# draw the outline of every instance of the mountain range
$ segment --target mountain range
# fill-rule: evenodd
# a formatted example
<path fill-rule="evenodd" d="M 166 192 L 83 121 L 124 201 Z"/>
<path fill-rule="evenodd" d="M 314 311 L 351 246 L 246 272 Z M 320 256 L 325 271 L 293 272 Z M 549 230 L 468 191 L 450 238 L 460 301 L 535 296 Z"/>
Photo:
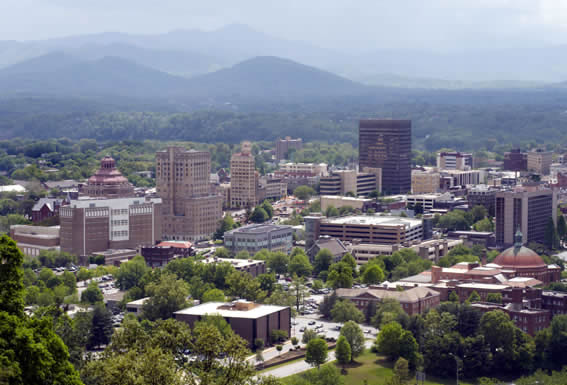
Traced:
<path fill-rule="evenodd" d="M 371 85 L 417 88 L 480 88 L 521 87 L 561 82 L 567 79 L 567 46 L 546 46 L 538 48 L 514 49 L 495 51 L 471 51 L 464 48 L 462 52 L 441 53 L 424 51 L 368 49 L 365 53 L 353 54 L 319 47 L 306 42 L 285 40 L 256 31 L 244 25 L 230 25 L 214 31 L 178 30 L 163 34 L 149 35 L 136 35 L 114 32 L 26 42 L 0 41 L 0 69 L 54 52 L 62 52 L 80 60 L 97 60 L 109 56 L 119 57 L 136 63 L 142 66 L 184 77 L 192 77 L 216 71 L 259 56 L 276 56 L 319 68 L 359 82 Z"/>

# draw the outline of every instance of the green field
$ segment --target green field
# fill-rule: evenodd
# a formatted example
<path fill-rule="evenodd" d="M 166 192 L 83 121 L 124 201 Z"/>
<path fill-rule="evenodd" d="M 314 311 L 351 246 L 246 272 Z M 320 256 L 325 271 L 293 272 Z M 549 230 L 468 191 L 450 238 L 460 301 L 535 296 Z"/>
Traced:
<path fill-rule="evenodd" d="M 347 375 L 345 376 L 345 384 L 350 385 L 365 385 L 364 380 L 367 380 L 367 385 L 385 385 L 386 380 L 392 376 L 392 365 L 391 363 L 367 350 L 364 354 L 356 359 L 356 364 L 347 369 Z M 425 381 L 424 385 L 451 385 L 455 384 L 455 378 L 441 379 L 430 377 Z M 289 384 L 294 376 L 290 376 L 282 379 L 284 384 Z M 469 382 L 459 381 L 459 384 L 466 385 L 473 385 Z M 414 385 L 415 380 L 409 382 Z M 330 363 L 326 365 L 333 365 L 336 363 Z"/>

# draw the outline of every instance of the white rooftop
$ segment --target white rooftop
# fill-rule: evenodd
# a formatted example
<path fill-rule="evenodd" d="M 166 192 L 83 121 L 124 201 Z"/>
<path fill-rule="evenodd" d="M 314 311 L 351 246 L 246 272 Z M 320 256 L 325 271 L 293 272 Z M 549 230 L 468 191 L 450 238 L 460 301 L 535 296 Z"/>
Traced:
<path fill-rule="evenodd" d="M 0 186 L 0 192 L 13 192 L 22 193 L 27 191 L 25 187 L 17 184 L 13 185 L 10 185 Z"/>
<path fill-rule="evenodd" d="M 220 258 L 212 256 L 199 261 L 206 264 L 215 263 L 220 263 L 224 262 L 229 263 L 233 266 L 238 267 L 244 267 L 261 263 L 265 263 L 264 261 L 258 260 L 248 259 L 224 258 Z"/>
<path fill-rule="evenodd" d="M 387 226 L 403 226 L 407 228 L 417 227 L 422 225 L 422 220 L 402 217 L 371 215 L 356 215 L 350 216 L 326 219 L 328 223 L 339 224 L 362 225 Z"/>
<path fill-rule="evenodd" d="M 143 298 L 133 301 L 127 303 L 127 306 L 143 306 L 150 298 L 151 297 L 147 297 Z"/>
<path fill-rule="evenodd" d="M 195 315 L 199 316 L 210 315 L 219 315 L 223 317 L 232 318 L 255 319 L 260 318 L 285 309 L 288 307 L 281 306 L 258 304 L 257 306 L 249 310 L 223 309 L 218 308 L 222 306 L 230 306 L 232 303 L 214 302 L 208 302 L 197 306 L 191 307 L 176 312 L 173 314 Z"/>

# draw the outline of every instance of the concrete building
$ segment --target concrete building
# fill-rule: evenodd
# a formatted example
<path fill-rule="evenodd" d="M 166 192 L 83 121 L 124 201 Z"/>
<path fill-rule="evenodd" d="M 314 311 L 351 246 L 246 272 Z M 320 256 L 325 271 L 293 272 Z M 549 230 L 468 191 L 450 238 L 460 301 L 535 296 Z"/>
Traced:
<path fill-rule="evenodd" d="M 256 193 L 256 185 L 257 177 L 255 167 L 255 159 L 251 152 L 251 142 L 243 142 L 241 148 L 241 152 L 232 155 L 230 164 L 231 174 L 231 191 L 230 195 L 231 201 L 231 207 L 236 208 L 243 208 L 252 207 L 257 204 Z"/>
<path fill-rule="evenodd" d="M 461 171 L 470 170 L 473 168 L 473 156 L 471 153 L 451 152 L 441 152 L 437 154 L 437 168 L 447 170 L 463 170 Z"/>
<path fill-rule="evenodd" d="M 88 199 L 72 200 L 68 206 L 61 207 L 60 216 L 61 250 L 79 256 L 86 256 L 109 249 L 135 249 L 139 247 L 153 245 L 161 236 L 161 198 L 152 199 L 146 198 L 117 198 L 115 199 Z"/>
<path fill-rule="evenodd" d="M 126 312 L 135 314 L 137 316 L 141 316 L 143 311 L 143 305 L 148 301 L 149 301 L 150 297 L 147 297 L 132 301 L 126 304 Z"/>
<path fill-rule="evenodd" d="M 376 190 L 380 191 L 381 189 L 380 183 L 377 175 L 381 171 L 369 172 L 358 172 L 355 170 L 340 170 L 332 172 L 329 176 L 320 178 L 320 191 L 321 195 L 345 195 L 350 192 L 356 196 L 366 196 Z"/>
<path fill-rule="evenodd" d="M 305 217 L 306 245 L 307 248 L 311 247 L 316 240 L 323 236 L 333 237 L 339 239 L 343 242 L 357 240 L 361 243 L 392 244 L 402 244 L 405 242 L 422 241 L 423 237 L 423 223 L 421 219 L 415 219 L 389 216 L 369 215 L 353 215 L 351 216 L 329 218 L 312 216 L 310 217 Z"/>
<path fill-rule="evenodd" d="M 412 194 L 427 194 L 436 193 L 440 192 L 440 173 L 432 171 L 412 170 L 412 186 L 411 190 Z"/>
<path fill-rule="evenodd" d="M 210 153 L 202 151 L 188 150 L 182 147 L 170 146 L 166 150 L 157 152 L 156 157 L 156 190 L 158 195 L 163 201 L 161 216 L 163 220 L 162 232 L 158 235 L 158 239 L 167 240 L 189 240 L 194 241 L 210 238 L 217 228 L 219 222 L 222 218 L 222 202 L 223 198 L 220 193 L 214 193 L 210 181 L 210 174 L 211 164 Z"/>
<path fill-rule="evenodd" d="M 485 207 L 487 211 L 489 216 L 494 217 L 495 215 L 495 211 L 496 193 L 502 189 L 494 187 L 487 185 L 477 185 L 467 188 L 467 198 L 470 208 L 477 206 L 481 206 Z"/>
<path fill-rule="evenodd" d="M 301 150 L 303 142 L 301 138 L 293 139 L 288 136 L 283 139 L 278 139 L 276 142 L 276 162 L 280 162 L 282 160 L 289 159 L 288 154 L 290 150 Z"/>
<path fill-rule="evenodd" d="M 323 213 L 331 206 L 336 208 L 347 207 L 351 207 L 356 210 L 361 210 L 359 211 L 364 212 L 370 208 L 375 208 L 375 200 L 370 198 L 361 198 L 349 197 L 334 195 L 321 195 L 320 199 L 321 209 Z"/>
<path fill-rule="evenodd" d="M 367 263 L 371 260 L 378 256 L 390 256 L 395 252 L 404 248 L 408 248 L 413 250 L 423 259 L 434 261 L 438 261 L 440 258 L 445 256 L 455 247 L 463 244 L 463 240 L 434 239 L 436 240 L 428 240 L 421 242 L 417 241 L 403 244 L 376 244 L 360 243 L 355 241 L 347 245 L 347 249 L 354 257 L 358 265 L 362 265 Z"/>
<path fill-rule="evenodd" d="M 251 275 L 253 278 L 257 276 L 266 272 L 266 265 L 265 261 L 260 260 L 246 259 L 234 259 L 220 258 L 212 256 L 199 261 L 206 264 L 227 263 L 234 267 L 237 271 L 245 272 Z"/>
<path fill-rule="evenodd" d="M 359 166 L 361 170 L 365 167 L 376 168 L 380 168 L 382 173 L 381 183 L 382 189 L 386 194 L 404 194 L 411 191 L 411 120 L 366 119 L 359 122 Z"/>
<path fill-rule="evenodd" d="M 526 153 L 522 153 L 520 149 L 514 149 L 504 154 L 503 169 L 509 171 L 527 171 L 528 167 L 528 161 Z"/>
<path fill-rule="evenodd" d="M 108 249 L 106 250 L 92 253 L 93 256 L 100 256 L 104 257 L 104 265 L 110 265 L 119 267 L 122 263 L 126 262 L 131 259 L 138 255 L 138 251 L 134 249 Z"/>
<path fill-rule="evenodd" d="M 545 243 L 545 230 L 550 217 L 557 224 L 557 195 L 553 190 L 547 189 L 531 189 L 520 187 L 513 190 L 497 192 L 495 200 L 495 225 L 496 243 L 500 246 L 509 246 L 515 243 L 515 233 L 519 228 L 523 234 L 523 243 L 525 244 L 530 242 Z"/>
<path fill-rule="evenodd" d="M 251 224 L 224 233 L 224 243 L 226 247 L 231 253 L 235 254 L 243 250 L 247 251 L 252 255 L 262 249 L 266 249 L 270 251 L 279 251 L 290 254 L 293 242 L 293 230 L 291 226 L 287 226 L 267 224 Z"/>
<path fill-rule="evenodd" d="M 286 175 L 299 177 L 324 176 L 328 175 L 328 167 L 326 163 L 281 163 L 279 166 L 279 170 L 274 171 L 276 175 L 281 176 Z"/>
<path fill-rule="evenodd" d="M 445 193 L 443 194 L 424 194 L 408 195 L 406 199 L 407 205 L 410 208 L 415 206 L 420 205 L 425 213 L 426 213 L 437 207 L 436 201 L 437 202 L 444 200 L 452 199 L 452 195 L 449 193 Z"/>
<path fill-rule="evenodd" d="M 479 170 L 467 170 L 463 171 L 459 170 L 443 170 L 441 173 L 441 177 L 447 177 L 451 179 L 449 187 L 462 186 L 473 185 L 477 185 L 485 182 L 485 176 L 483 171 Z"/>
<path fill-rule="evenodd" d="M 290 307 L 259 304 L 240 300 L 230 303 L 210 302 L 178 311 L 174 313 L 175 319 L 179 321 L 186 322 L 191 328 L 198 321 L 207 315 L 219 315 L 225 319 L 235 333 L 247 341 L 250 346 L 253 346 L 255 339 L 263 339 L 265 346 L 271 346 L 271 334 L 273 330 L 284 330 L 289 336 L 291 332 L 291 311 Z"/>
<path fill-rule="evenodd" d="M 54 226 L 48 227 L 24 225 L 12 225 L 10 228 L 10 237 L 16 242 L 18 247 L 24 255 L 34 257 L 39 255 L 43 251 L 60 251 L 60 226 Z"/>
<path fill-rule="evenodd" d="M 134 187 L 121 173 L 116 167 L 116 162 L 112 157 L 106 156 L 101 161 L 100 167 L 95 174 L 90 177 L 85 185 L 79 186 L 79 195 L 94 198 L 104 197 L 109 199 L 113 198 L 134 197 Z"/>
<path fill-rule="evenodd" d="M 391 290 L 380 287 L 372 287 L 368 288 L 356 289 L 340 288 L 336 290 L 337 297 L 341 299 L 347 299 L 354 303 L 355 306 L 364 313 L 371 302 L 377 305 L 385 299 L 394 299 L 398 301 L 405 312 L 410 316 L 418 314 L 423 314 L 440 305 L 440 293 L 434 290 L 424 287 L 416 287 L 401 291 L 395 289 Z"/>
<path fill-rule="evenodd" d="M 552 162 L 553 153 L 551 152 L 540 150 L 535 151 L 531 151 L 527 153 L 527 165 L 528 171 L 536 172 L 541 175 L 549 175 Z"/>
<path fill-rule="evenodd" d="M 287 183 L 281 179 L 277 178 L 270 178 L 265 176 L 258 179 L 258 183 L 256 187 L 256 195 L 257 203 L 261 203 L 265 200 L 279 200 L 287 195 L 288 187 Z"/>

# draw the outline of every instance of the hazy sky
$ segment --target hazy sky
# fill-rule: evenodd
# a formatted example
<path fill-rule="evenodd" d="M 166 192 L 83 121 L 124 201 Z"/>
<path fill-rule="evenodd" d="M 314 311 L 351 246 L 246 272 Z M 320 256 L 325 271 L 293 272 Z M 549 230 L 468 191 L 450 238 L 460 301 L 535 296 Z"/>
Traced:
<path fill-rule="evenodd" d="M 42 39 L 77 34 L 113 31 L 150 34 L 179 29 L 200 29 L 209 30 L 233 23 L 246 24 L 260 31 L 283 38 L 308 41 L 324 47 L 356 50 L 361 49 L 398 47 L 441 50 L 452 49 L 471 49 L 480 47 L 535 46 L 554 44 L 567 44 L 567 0 L 261 0 L 0 0 L 0 40 L 19 40 Z"/>

